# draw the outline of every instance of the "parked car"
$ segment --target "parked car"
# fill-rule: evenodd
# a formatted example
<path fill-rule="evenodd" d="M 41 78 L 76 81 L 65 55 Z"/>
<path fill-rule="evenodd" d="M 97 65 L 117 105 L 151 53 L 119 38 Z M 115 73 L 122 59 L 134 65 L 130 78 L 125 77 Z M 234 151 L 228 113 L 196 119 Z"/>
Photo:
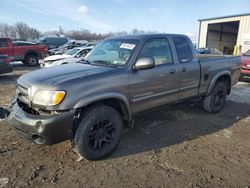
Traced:
<path fill-rule="evenodd" d="M 11 60 L 7 57 L 9 56 L 4 55 L 0 55 L 0 74 L 3 74 L 7 73 L 12 72 L 12 66 L 10 64 Z"/>
<path fill-rule="evenodd" d="M 89 42 L 85 44 L 81 47 L 88 47 L 93 46 L 94 47 L 99 43 L 97 42 Z"/>
<path fill-rule="evenodd" d="M 69 41 L 69 39 L 65 37 L 46 37 L 42 39 L 39 42 L 39 43 L 47 45 L 49 49 L 57 48 L 65 44 Z"/>
<path fill-rule="evenodd" d="M 68 50 L 65 54 L 59 55 L 55 55 L 47 57 L 44 60 L 41 64 L 41 68 L 46 68 L 55 66 L 59 65 L 63 65 L 67 64 L 76 63 L 83 59 L 89 52 L 93 47 L 77 47 L 79 48 L 74 48 L 70 50 Z"/>
<path fill-rule="evenodd" d="M 13 61 L 21 61 L 24 63 L 29 65 L 30 66 L 37 66 L 39 63 L 39 58 L 44 58 L 46 55 L 48 51 L 48 47 L 46 45 L 36 44 L 31 44 L 27 43 L 27 45 L 15 45 L 13 44 L 11 39 L 7 38 L 0 38 L 0 54 L 6 55 L 9 56 L 10 60 Z"/>
<path fill-rule="evenodd" d="M 166 34 L 143 34 L 141 35 L 119 36 L 106 39 L 94 48 L 85 58 L 82 64 L 72 64 L 33 71 L 20 77 L 17 81 L 17 94 L 12 103 L 12 109 L 8 121 L 13 127 L 39 144 L 53 144 L 70 139 L 82 156 L 90 160 L 100 159 L 111 153 L 120 141 L 124 124 L 133 127 L 133 116 L 140 112 L 164 105 L 188 101 L 194 98 L 202 98 L 204 110 L 210 113 L 217 113 L 223 108 L 226 98 L 230 94 L 231 88 L 239 80 L 241 63 L 241 58 L 237 56 L 211 58 L 198 60 L 196 55 L 191 40 L 184 35 Z"/>
<path fill-rule="evenodd" d="M 215 48 L 200 48 L 197 50 L 197 54 L 214 54 L 221 55 L 224 53 Z"/>
<path fill-rule="evenodd" d="M 243 54 L 242 59 L 242 66 L 240 79 L 243 80 L 245 78 L 250 78 L 250 50 L 247 51 L 247 52 Z"/>
<path fill-rule="evenodd" d="M 50 49 L 49 51 L 49 55 L 51 55 L 64 54 L 66 51 L 76 47 L 86 46 L 85 45 L 89 42 L 85 41 L 71 41 L 59 47 L 54 49 Z"/>

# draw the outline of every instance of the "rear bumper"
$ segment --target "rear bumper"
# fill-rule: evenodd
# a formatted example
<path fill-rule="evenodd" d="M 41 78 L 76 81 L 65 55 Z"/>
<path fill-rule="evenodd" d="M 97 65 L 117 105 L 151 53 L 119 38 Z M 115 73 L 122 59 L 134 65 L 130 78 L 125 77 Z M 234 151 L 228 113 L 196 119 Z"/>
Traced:
<path fill-rule="evenodd" d="M 9 115 L 8 120 L 9 124 L 13 127 L 20 133 L 31 139 L 35 142 L 39 144 L 47 144 L 52 145 L 64 141 L 73 137 L 73 118 L 75 111 L 73 110 L 54 115 L 35 115 L 29 114 L 22 110 L 15 99 L 12 105 L 12 110 Z"/>

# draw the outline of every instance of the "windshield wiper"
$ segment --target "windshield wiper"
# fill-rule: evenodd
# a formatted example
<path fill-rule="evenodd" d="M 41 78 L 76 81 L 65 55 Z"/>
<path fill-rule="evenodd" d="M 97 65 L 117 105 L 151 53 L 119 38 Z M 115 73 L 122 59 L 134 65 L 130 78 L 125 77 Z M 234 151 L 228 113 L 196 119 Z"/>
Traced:
<path fill-rule="evenodd" d="M 97 60 L 92 63 L 90 64 L 95 65 L 99 65 L 104 66 L 102 65 L 107 66 L 108 66 L 117 68 L 118 66 L 114 64 L 111 63 L 111 62 L 103 60 Z"/>

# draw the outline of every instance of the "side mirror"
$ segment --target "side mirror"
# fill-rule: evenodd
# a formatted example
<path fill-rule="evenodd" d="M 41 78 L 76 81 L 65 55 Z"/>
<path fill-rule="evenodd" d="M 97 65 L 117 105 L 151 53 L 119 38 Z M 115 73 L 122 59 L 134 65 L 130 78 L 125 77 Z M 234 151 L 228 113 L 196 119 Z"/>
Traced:
<path fill-rule="evenodd" d="M 147 57 L 143 57 L 143 58 L 138 59 L 134 66 L 133 67 L 134 70 L 149 69 L 154 67 L 155 65 L 154 59 L 152 58 Z"/>

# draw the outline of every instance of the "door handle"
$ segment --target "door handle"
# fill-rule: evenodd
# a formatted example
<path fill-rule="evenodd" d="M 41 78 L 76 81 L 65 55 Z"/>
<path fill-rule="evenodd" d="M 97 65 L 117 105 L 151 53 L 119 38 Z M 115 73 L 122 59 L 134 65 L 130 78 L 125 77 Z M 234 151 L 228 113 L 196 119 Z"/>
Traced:
<path fill-rule="evenodd" d="M 186 72 L 187 69 L 186 68 L 182 68 L 182 72 Z"/>
<path fill-rule="evenodd" d="M 176 69 L 172 69 L 174 70 L 171 70 L 170 69 L 169 74 L 175 74 L 176 73 Z"/>

